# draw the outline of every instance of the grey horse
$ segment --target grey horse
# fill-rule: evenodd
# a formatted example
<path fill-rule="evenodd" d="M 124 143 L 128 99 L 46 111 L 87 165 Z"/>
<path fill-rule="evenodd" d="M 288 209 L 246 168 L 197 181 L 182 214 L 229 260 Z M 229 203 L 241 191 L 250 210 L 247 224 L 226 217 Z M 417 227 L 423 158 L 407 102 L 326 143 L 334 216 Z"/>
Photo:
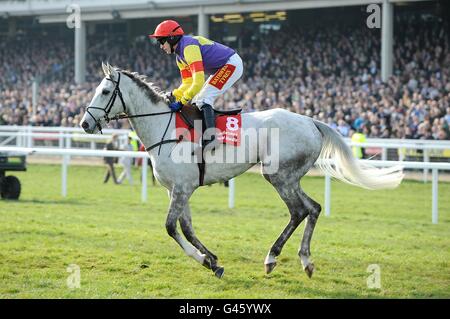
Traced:
<path fill-rule="evenodd" d="M 401 182 L 403 177 L 402 167 L 395 167 L 379 169 L 360 162 L 354 158 L 351 150 L 336 131 L 319 121 L 281 109 L 273 109 L 265 111 L 241 114 L 241 132 L 250 131 L 255 132 L 256 139 L 247 139 L 238 146 L 226 144 L 216 145 L 214 152 L 205 150 L 206 171 L 203 183 L 210 184 L 228 180 L 243 173 L 257 163 L 261 164 L 261 171 L 265 179 L 271 183 L 287 206 L 290 214 L 290 220 L 270 249 L 264 261 L 266 273 L 270 273 L 276 265 L 276 260 L 286 242 L 302 221 L 306 218 L 306 225 L 298 254 L 304 270 L 310 278 L 314 270 L 314 266 L 310 259 L 310 244 L 314 229 L 322 207 L 302 190 L 299 181 L 317 161 L 319 168 L 339 180 L 361 187 L 369 189 L 396 188 Z M 87 134 L 96 134 L 112 119 L 127 118 L 146 147 L 152 163 L 154 174 L 160 183 L 168 189 L 170 201 L 166 223 L 167 232 L 182 248 L 186 254 L 213 272 L 220 279 L 224 273 L 224 268 L 219 266 L 217 256 L 207 249 L 196 236 L 192 227 L 191 214 L 188 201 L 195 190 L 200 186 L 198 165 L 195 159 L 195 152 L 183 152 L 186 148 L 195 150 L 199 146 L 187 140 L 176 140 L 174 114 L 169 110 L 165 93 L 148 81 L 143 76 L 101 63 L 105 77 L 97 88 L 94 96 L 84 115 L 80 124 Z M 222 154 L 237 153 L 256 154 L 239 161 L 208 161 L 208 156 L 215 152 Z M 181 154 L 192 160 L 181 160 L 173 154 Z M 178 221 L 185 238 L 176 230 Z M 262 134 L 271 130 L 277 134 Z"/>

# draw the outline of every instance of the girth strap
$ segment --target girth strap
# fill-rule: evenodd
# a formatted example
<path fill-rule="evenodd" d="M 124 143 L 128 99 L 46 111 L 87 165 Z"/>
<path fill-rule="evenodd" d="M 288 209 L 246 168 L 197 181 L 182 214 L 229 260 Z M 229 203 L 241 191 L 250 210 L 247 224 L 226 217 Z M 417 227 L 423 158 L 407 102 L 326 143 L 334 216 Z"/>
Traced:
<path fill-rule="evenodd" d="M 159 146 L 158 155 L 158 156 L 160 155 L 161 147 L 163 144 L 177 142 L 181 141 L 183 138 L 183 136 L 181 134 L 178 139 L 176 139 L 164 140 L 166 134 L 172 120 L 173 116 L 173 112 L 171 112 L 170 118 L 160 142 L 154 144 L 147 148 L 146 147 L 146 151 L 150 151 L 152 149 L 157 146 Z"/>
<path fill-rule="evenodd" d="M 203 155 L 202 156 L 202 160 L 199 164 L 198 162 L 199 174 L 199 186 L 203 186 L 204 185 L 205 167 L 205 163 L 203 159 Z M 203 149 L 201 153 L 203 154 L 203 153 Z"/>
<path fill-rule="evenodd" d="M 176 143 L 180 142 L 183 138 L 183 137 L 181 134 L 180 137 L 178 139 L 174 139 L 164 140 L 154 144 L 146 149 L 147 152 L 151 151 L 154 148 L 161 145 L 169 143 Z"/>

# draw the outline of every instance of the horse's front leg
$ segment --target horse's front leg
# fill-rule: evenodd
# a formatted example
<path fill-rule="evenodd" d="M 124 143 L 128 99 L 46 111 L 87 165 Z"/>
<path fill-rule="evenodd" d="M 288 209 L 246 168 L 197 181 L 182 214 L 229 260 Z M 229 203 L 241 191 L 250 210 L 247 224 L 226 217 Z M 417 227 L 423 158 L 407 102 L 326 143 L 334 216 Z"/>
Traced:
<path fill-rule="evenodd" d="M 197 248 L 201 252 L 206 255 L 205 261 L 203 265 L 207 268 L 213 271 L 217 277 L 221 278 L 224 272 L 224 268 L 217 265 L 217 256 L 215 255 L 204 246 L 196 236 L 192 225 L 191 214 L 188 202 L 185 207 L 184 212 L 180 217 L 179 221 L 181 226 L 182 231 L 186 239 Z"/>
<path fill-rule="evenodd" d="M 183 213 L 183 212 L 194 189 L 189 187 L 175 186 L 170 193 L 171 198 L 169 210 L 166 222 L 166 229 L 168 233 L 182 248 L 186 254 L 194 259 L 201 264 L 205 266 L 209 264 L 209 261 L 205 261 L 206 256 L 202 253 L 190 243 L 184 240 L 177 230 L 177 222 Z M 217 273 L 217 268 L 215 272 L 219 279 L 223 274 L 223 267 L 222 270 Z"/>

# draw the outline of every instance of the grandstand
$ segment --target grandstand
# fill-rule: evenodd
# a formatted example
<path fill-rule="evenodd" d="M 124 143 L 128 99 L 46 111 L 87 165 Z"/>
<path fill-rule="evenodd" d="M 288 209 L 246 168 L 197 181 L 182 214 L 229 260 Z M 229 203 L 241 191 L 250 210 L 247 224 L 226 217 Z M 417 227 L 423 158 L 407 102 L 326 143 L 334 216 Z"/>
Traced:
<path fill-rule="evenodd" d="M 172 89 L 179 84 L 179 74 L 172 57 L 163 55 L 158 47 L 146 37 L 163 18 L 177 18 L 187 32 L 203 35 L 236 48 L 244 60 L 244 77 L 217 102 L 215 107 L 225 109 L 241 107 L 248 112 L 280 107 L 324 121 L 347 136 L 360 129 L 367 137 L 450 140 L 450 106 L 448 1 L 356 1 L 352 0 L 286 1 L 241 0 L 197 1 L 170 0 L 140 1 L 110 1 L 104 6 L 101 1 L 78 1 L 81 14 L 80 28 L 70 28 L 67 19 L 74 12 L 71 1 L 32 0 L 28 1 L 0 1 L 0 62 L 2 69 L 0 101 L 0 125 L 77 126 L 101 77 L 100 64 L 101 60 L 144 74 L 163 89 Z M 366 21 L 371 13 L 367 6 L 373 2 L 381 8 L 382 28 L 369 28 Z M 116 128 L 128 128 L 126 121 L 113 124 Z"/>

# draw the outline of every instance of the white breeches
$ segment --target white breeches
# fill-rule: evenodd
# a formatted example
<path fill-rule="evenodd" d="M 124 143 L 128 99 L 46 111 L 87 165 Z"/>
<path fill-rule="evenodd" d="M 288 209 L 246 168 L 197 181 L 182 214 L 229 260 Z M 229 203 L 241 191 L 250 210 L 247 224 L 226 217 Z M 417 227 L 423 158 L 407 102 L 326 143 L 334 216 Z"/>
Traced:
<path fill-rule="evenodd" d="M 236 53 L 230 57 L 225 65 L 214 74 L 208 77 L 199 93 L 193 98 L 191 102 L 196 104 L 200 109 L 203 104 L 208 104 L 213 106 L 215 99 L 220 95 L 224 93 L 242 76 L 243 72 L 243 64 L 242 60 L 239 55 Z"/>

